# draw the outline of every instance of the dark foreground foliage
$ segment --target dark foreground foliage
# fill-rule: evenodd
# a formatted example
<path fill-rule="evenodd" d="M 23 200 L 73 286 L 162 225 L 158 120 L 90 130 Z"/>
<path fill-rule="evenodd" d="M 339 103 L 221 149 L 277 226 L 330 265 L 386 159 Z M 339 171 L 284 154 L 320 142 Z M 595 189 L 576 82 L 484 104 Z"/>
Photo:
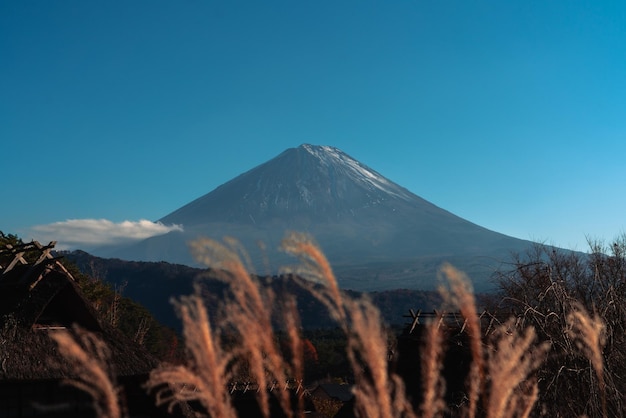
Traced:
<path fill-rule="evenodd" d="M 228 385 L 241 377 L 258 386 L 255 399 L 264 416 L 270 416 L 272 396 L 262 389 L 282 382 L 339 377 L 354 384 L 354 397 L 348 409 L 357 416 L 395 417 L 476 416 L 498 417 L 521 416 L 624 416 L 626 308 L 621 305 L 626 296 L 626 242 L 622 239 L 607 247 L 594 243 L 589 254 L 566 252 L 546 246 L 537 246 L 529 253 L 516 256 L 509 271 L 498 272 L 501 293 L 491 301 L 485 323 L 466 276 L 449 266 L 441 267 L 448 286 L 440 293 L 448 308 L 459 312 L 459 329 L 446 327 L 439 312 L 418 334 L 415 356 L 419 359 L 413 391 L 404 391 L 412 386 L 389 366 L 392 342 L 379 312 L 369 298 L 341 291 L 326 259 L 312 242 L 297 235 L 287 239 L 287 249 L 301 259 L 316 283 L 305 281 L 298 284 L 325 308 L 336 329 L 303 333 L 296 308 L 297 294 L 288 288 L 294 283 L 250 275 L 232 249 L 210 240 L 198 240 L 200 260 L 215 254 L 222 260 L 222 297 L 227 302 L 212 314 L 206 287 L 196 285 L 191 296 L 180 298 L 176 305 L 182 318 L 187 358 L 176 359 L 176 338 L 148 332 L 154 327 L 146 309 L 121 297 L 122 285 L 108 286 L 69 267 L 102 317 L 140 343 L 149 344 L 163 358 L 172 358 L 152 371 L 145 387 L 156 397 L 156 403 L 170 409 L 192 404 L 213 417 L 238 416 Z M 119 417 L 124 403 L 106 377 L 107 362 L 100 363 L 94 370 L 107 381 L 93 387 L 93 393 L 102 391 L 109 404 L 101 416 Z M 453 330 L 463 348 L 463 377 L 454 388 L 446 373 L 451 343 L 447 330 Z M 68 333 L 61 331 L 54 336 L 60 350 L 69 353 L 79 373 L 95 365 L 87 352 L 85 356 Z M 273 392 L 282 412 L 303 411 L 286 393 Z M 10 243 L 19 238 L 2 234 L 0 238 Z M 304 305 L 304 310 L 317 311 L 313 305 Z"/>
<path fill-rule="evenodd" d="M 179 339 L 174 329 L 161 324 L 146 307 L 134 300 L 124 296 L 124 284 L 114 284 L 101 280 L 97 274 L 89 275 L 80 270 L 76 265 L 65 257 L 61 259 L 64 266 L 75 279 L 85 298 L 90 301 L 101 319 L 119 330 L 129 338 L 145 348 L 149 352 L 160 359 L 174 361 L 180 358 L 182 351 L 179 343 Z M 17 235 L 0 232 L 0 246 L 11 245 L 16 246 L 24 243 Z M 29 262 L 34 262 L 38 254 L 25 253 L 24 258 Z"/>
<path fill-rule="evenodd" d="M 514 315 L 521 327 L 534 326 L 540 341 L 548 341 L 551 345 L 551 353 L 539 370 L 540 394 L 539 404 L 547 416 L 607 416 L 620 417 L 625 415 L 626 401 L 626 238 L 621 238 L 607 246 L 600 242 L 590 243 L 590 252 L 586 254 L 564 251 L 545 245 L 537 245 L 528 253 L 515 256 L 511 270 L 499 273 L 501 303 L 491 309 Z M 580 353 L 587 349 L 580 341 L 572 337 L 568 316 L 583 309 L 591 313 L 604 323 L 602 360 L 604 365 L 604 382 L 599 382 L 591 361 Z"/>

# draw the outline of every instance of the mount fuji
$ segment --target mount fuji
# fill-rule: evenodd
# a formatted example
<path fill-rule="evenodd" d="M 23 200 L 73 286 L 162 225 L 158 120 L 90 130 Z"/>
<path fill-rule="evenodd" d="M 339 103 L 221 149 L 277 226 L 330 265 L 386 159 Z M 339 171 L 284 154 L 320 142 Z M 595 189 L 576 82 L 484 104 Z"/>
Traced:
<path fill-rule="evenodd" d="M 203 236 L 220 240 L 225 236 L 235 237 L 247 250 L 257 274 L 275 274 L 280 266 L 296 262 L 278 250 L 287 230 L 311 234 L 330 261 L 342 287 L 365 291 L 403 288 L 429 290 L 437 286 L 437 270 L 443 262 L 449 262 L 467 273 L 472 279 L 476 290 L 488 290 L 491 286 L 490 277 L 500 263 L 508 260 L 511 252 L 525 251 L 532 243 L 495 232 L 474 224 L 430 203 L 334 147 L 305 144 L 288 149 L 276 157 L 242 174 L 160 219 L 163 224 L 181 224 L 183 229 L 147 239 L 102 255 L 137 261 L 164 261 L 195 266 L 187 244 L 190 240 Z"/>

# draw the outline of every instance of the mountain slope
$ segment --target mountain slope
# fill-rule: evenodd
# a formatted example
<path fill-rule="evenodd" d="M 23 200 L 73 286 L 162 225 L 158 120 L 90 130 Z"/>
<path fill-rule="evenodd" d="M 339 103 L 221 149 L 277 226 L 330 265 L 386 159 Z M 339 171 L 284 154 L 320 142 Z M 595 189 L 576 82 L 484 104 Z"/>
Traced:
<path fill-rule="evenodd" d="M 256 167 L 162 218 L 159 222 L 182 224 L 185 232 L 178 231 L 148 239 L 119 251 L 116 255 L 127 259 L 174 262 L 194 265 L 185 242 L 200 236 L 207 236 L 218 239 L 228 235 L 237 238 L 250 254 L 255 270 L 261 274 L 274 273 L 279 266 L 292 261 L 277 250 L 286 231 L 291 230 L 306 232 L 314 236 L 338 273 L 342 286 L 361 290 L 374 290 L 403 287 L 412 288 L 433 288 L 438 266 L 444 261 L 449 261 L 473 275 L 478 288 L 488 287 L 487 277 L 494 267 L 494 260 L 504 260 L 511 251 L 522 251 L 530 242 L 509 237 L 478 226 L 430 203 L 400 186 L 336 148 L 305 144 L 287 150 L 269 161 Z M 257 247 L 258 241 L 265 244 L 264 249 Z"/>

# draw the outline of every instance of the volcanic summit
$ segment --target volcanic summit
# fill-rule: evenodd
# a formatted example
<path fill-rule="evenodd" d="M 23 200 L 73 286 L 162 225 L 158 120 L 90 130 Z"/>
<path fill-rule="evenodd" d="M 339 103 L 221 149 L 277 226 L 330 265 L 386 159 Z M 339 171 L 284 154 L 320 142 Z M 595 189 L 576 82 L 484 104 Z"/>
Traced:
<path fill-rule="evenodd" d="M 163 224 L 181 224 L 184 230 L 150 238 L 130 246 L 117 249 L 115 256 L 132 260 L 159 261 L 195 265 L 186 243 L 195 237 L 205 236 L 220 240 L 226 235 L 237 239 L 249 253 L 258 274 L 275 274 L 279 266 L 295 262 L 277 249 L 287 231 L 305 232 L 313 236 L 332 264 L 342 287 L 360 290 L 376 290 L 398 288 L 432 289 L 436 284 L 436 271 L 443 262 L 449 262 L 470 274 L 478 291 L 489 287 L 489 277 L 499 262 L 506 260 L 511 251 L 522 251 L 532 243 L 494 232 L 463 219 L 423 199 L 335 147 L 305 144 L 288 149 L 274 158 L 242 174 L 160 219 Z"/>

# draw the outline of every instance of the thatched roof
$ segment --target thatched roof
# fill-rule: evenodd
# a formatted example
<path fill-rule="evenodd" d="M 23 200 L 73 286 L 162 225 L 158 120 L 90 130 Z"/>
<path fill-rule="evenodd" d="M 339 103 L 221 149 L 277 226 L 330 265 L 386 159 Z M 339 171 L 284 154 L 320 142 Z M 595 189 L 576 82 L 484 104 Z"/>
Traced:
<path fill-rule="evenodd" d="M 321 383 L 308 391 L 314 396 L 320 397 L 328 399 L 334 399 L 343 402 L 348 402 L 354 398 L 353 385 L 333 383 Z"/>
<path fill-rule="evenodd" d="M 58 259 L 51 255 L 52 243 L 45 247 L 34 243 L 0 249 L 0 380 L 14 379 L 23 380 L 68 378 L 74 376 L 71 366 L 59 353 L 55 343 L 49 334 L 66 330 L 76 333 L 75 326 L 90 332 L 107 343 L 110 358 L 107 362 L 116 376 L 138 375 L 147 373 L 157 364 L 150 354 L 109 325 L 99 320 L 95 310 L 85 298 L 75 280 Z"/>
<path fill-rule="evenodd" d="M 47 263 L 41 263 L 37 265 L 24 265 L 16 266 L 12 270 L 0 275 L 0 315 L 11 318 L 21 326 L 27 328 L 48 323 L 53 321 L 60 325 L 67 326 L 76 323 L 91 331 L 101 331 L 102 327 L 92 306 L 82 295 L 80 290 L 72 276 L 64 269 L 57 259 L 52 259 Z"/>
<path fill-rule="evenodd" d="M 71 378 L 75 377 L 75 372 L 71 365 L 59 352 L 56 344 L 50 337 L 50 333 L 59 332 L 59 330 L 26 330 L 18 328 L 5 330 L 0 337 L 0 380 L 31 380 Z M 134 346 L 121 336 L 110 333 L 95 334 L 104 340 L 109 350 L 110 357 L 105 360 L 113 375 L 120 377 L 146 374 L 155 367 L 156 363 L 150 355 L 139 347 Z"/>

